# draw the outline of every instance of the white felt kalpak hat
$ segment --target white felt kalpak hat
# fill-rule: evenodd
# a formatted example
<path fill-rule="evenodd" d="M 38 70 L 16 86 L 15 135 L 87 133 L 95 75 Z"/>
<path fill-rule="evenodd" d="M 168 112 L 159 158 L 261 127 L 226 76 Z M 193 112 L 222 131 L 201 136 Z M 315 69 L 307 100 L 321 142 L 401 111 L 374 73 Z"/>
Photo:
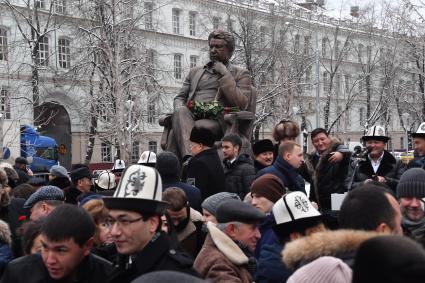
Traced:
<path fill-rule="evenodd" d="M 386 135 L 384 127 L 377 125 L 370 127 L 367 132 L 362 138 L 363 141 L 372 140 L 377 140 L 387 142 L 390 138 L 387 136 Z"/>
<path fill-rule="evenodd" d="M 160 215 L 164 214 L 168 205 L 167 203 L 162 201 L 162 185 L 161 178 L 158 172 L 153 168 L 141 165 L 130 165 L 123 173 L 117 188 L 113 196 L 103 198 L 105 204 L 108 209 L 115 209 L 140 212 L 142 214 L 153 214 Z"/>
<path fill-rule="evenodd" d="M 140 164 L 145 164 L 156 163 L 157 158 L 155 153 L 150 151 L 144 151 L 140 157 L 140 158 L 137 163 Z"/>
<path fill-rule="evenodd" d="M 417 133 L 413 133 L 410 135 L 414 138 L 419 137 L 425 137 L 425 122 L 423 122 L 418 128 L 416 132 Z"/>
<path fill-rule="evenodd" d="M 105 170 L 100 173 L 98 177 L 95 181 L 96 185 L 105 190 L 108 190 L 115 189 L 116 185 L 115 177 L 117 177 L 111 172 L 109 172 Z"/>
<path fill-rule="evenodd" d="M 284 196 L 275 203 L 272 209 L 276 224 L 273 228 L 278 237 L 283 237 L 290 234 L 292 232 L 298 232 L 310 227 L 317 225 L 322 220 L 322 216 L 313 206 L 306 195 L 302 192 L 295 191 L 284 195 Z"/>

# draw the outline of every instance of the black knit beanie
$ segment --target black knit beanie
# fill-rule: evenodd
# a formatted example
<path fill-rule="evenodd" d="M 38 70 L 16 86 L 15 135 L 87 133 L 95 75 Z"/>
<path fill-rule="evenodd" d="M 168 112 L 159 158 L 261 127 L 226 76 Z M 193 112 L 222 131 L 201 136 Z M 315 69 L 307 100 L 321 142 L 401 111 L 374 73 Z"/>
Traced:
<path fill-rule="evenodd" d="M 163 180 L 174 179 L 177 181 L 177 179 L 179 179 L 180 168 L 180 164 L 177 157 L 174 153 L 168 151 L 164 151 L 157 155 L 156 165 L 155 166 L 158 171 L 163 179 Z"/>
<path fill-rule="evenodd" d="M 425 170 L 420 168 L 412 168 L 404 172 L 399 181 L 397 187 L 397 198 L 406 197 L 410 197 L 425 198 Z"/>

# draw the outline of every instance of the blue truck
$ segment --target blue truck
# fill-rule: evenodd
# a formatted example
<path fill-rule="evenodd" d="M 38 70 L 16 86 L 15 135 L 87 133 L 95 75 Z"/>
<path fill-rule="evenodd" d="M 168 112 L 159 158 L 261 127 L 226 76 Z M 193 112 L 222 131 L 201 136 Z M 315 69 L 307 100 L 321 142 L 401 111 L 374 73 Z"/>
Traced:
<path fill-rule="evenodd" d="M 32 157 L 32 161 L 29 166 L 34 173 L 49 172 L 50 168 L 54 165 L 58 164 L 58 146 L 56 141 L 52 138 L 46 136 L 40 135 L 35 128 L 29 125 L 22 125 L 20 128 L 20 155 L 25 158 Z"/>

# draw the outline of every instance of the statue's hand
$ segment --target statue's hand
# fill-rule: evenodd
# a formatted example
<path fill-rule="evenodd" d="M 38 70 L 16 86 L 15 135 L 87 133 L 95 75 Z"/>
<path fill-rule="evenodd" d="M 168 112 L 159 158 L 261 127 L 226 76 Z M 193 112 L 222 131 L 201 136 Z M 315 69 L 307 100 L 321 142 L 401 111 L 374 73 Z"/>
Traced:
<path fill-rule="evenodd" d="M 214 64 L 213 69 L 219 74 L 223 76 L 227 74 L 228 72 L 228 71 L 225 65 L 221 62 L 216 61 Z"/>

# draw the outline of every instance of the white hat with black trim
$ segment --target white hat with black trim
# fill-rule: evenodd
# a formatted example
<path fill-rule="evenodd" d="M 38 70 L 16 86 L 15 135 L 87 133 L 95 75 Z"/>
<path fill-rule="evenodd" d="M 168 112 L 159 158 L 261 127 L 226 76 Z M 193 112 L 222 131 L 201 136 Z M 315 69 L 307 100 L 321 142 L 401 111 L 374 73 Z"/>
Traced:
<path fill-rule="evenodd" d="M 153 168 L 141 165 L 130 165 L 123 173 L 117 188 L 113 196 L 103 198 L 105 204 L 108 209 L 115 209 L 139 212 L 143 214 L 144 213 L 160 215 L 164 214 L 168 205 L 167 203 L 162 201 L 162 185 L 161 178 L 157 170 Z"/>
<path fill-rule="evenodd" d="M 419 137 L 425 138 L 425 122 L 421 123 L 416 132 L 417 133 L 413 133 L 410 135 L 414 138 Z"/>
<path fill-rule="evenodd" d="M 321 222 L 322 216 L 313 206 L 306 195 L 303 192 L 295 191 L 286 194 L 274 204 L 272 209 L 276 224 L 273 228 L 278 237 L 284 237 L 293 232 L 301 232 L 307 228 L 312 227 Z"/>
<path fill-rule="evenodd" d="M 115 180 L 116 176 L 111 172 L 109 172 L 105 170 L 101 172 L 96 180 L 94 181 L 96 185 L 105 190 L 110 190 L 115 189 L 116 185 L 116 181 Z"/>
<path fill-rule="evenodd" d="M 367 131 L 367 132 L 362 138 L 363 141 L 372 140 L 377 140 L 387 142 L 390 138 L 387 136 L 386 135 L 384 127 L 377 125 L 370 127 Z"/>
<path fill-rule="evenodd" d="M 144 151 L 140 157 L 140 158 L 137 163 L 140 164 L 146 165 L 147 164 L 155 164 L 157 159 L 155 153 L 151 151 Z"/>

